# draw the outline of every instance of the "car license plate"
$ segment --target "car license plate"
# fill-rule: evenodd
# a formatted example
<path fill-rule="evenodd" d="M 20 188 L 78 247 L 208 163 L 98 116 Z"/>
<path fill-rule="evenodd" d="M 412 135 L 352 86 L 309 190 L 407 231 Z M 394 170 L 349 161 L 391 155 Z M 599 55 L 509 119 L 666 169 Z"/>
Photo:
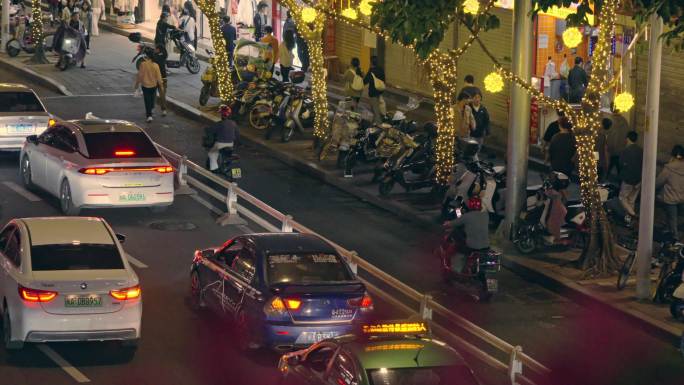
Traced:
<path fill-rule="evenodd" d="M 312 342 L 316 343 L 326 339 L 332 338 L 337 336 L 337 333 L 333 332 L 318 332 L 314 333 L 314 341 Z"/>
<path fill-rule="evenodd" d="M 233 179 L 240 179 L 242 175 L 241 174 L 241 168 L 232 168 L 231 171 L 231 175 Z"/>
<path fill-rule="evenodd" d="M 492 279 L 488 278 L 486 281 L 487 289 L 488 292 L 492 292 L 493 293 L 498 291 L 498 280 L 496 279 Z"/>
<path fill-rule="evenodd" d="M 31 134 L 34 132 L 34 128 L 33 124 L 15 124 L 11 125 L 7 125 L 7 133 L 10 134 Z"/>
<path fill-rule="evenodd" d="M 123 193 L 119 195 L 119 202 L 138 202 L 145 201 L 145 194 L 141 193 Z"/>
<path fill-rule="evenodd" d="M 102 298 L 99 296 L 92 295 L 94 296 L 67 296 L 65 299 L 65 307 L 102 307 Z"/>

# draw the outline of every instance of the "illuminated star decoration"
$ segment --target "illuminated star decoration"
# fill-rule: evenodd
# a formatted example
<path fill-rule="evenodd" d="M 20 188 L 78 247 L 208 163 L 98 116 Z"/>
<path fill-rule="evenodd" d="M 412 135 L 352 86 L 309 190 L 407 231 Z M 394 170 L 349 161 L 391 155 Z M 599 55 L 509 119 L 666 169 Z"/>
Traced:
<path fill-rule="evenodd" d="M 350 19 L 353 20 L 357 19 L 358 15 L 356 10 L 352 8 L 345 8 L 341 13 L 342 16 Z"/>
<path fill-rule="evenodd" d="M 504 83 L 503 78 L 498 72 L 492 72 L 485 77 L 484 80 L 485 89 L 489 92 L 493 93 L 497 93 L 502 91 L 504 87 Z"/>
<path fill-rule="evenodd" d="M 306 7 L 302 9 L 301 14 L 302 20 L 306 23 L 311 23 L 315 21 L 317 14 L 316 10 L 314 8 L 310 7 Z"/>
<path fill-rule="evenodd" d="M 578 46 L 582 41 L 582 34 L 577 27 L 572 27 L 565 30 L 562 35 L 563 41 L 566 46 L 570 48 L 574 48 Z"/>
<path fill-rule="evenodd" d="M 466 0 L 463 4 L 463 11 L 466 13 L 475 15 L 476 13 L 477 15 L 480 5 L 480 4 L 478 0 Z"/>
<path fill-rule="evenodd" d="M 614 105 L 617 111 L 621 112 L 625 112 L 630 110 L 634 105 L 634 97 L 628 92 L 622 92 L 615 97 L 614 101 Z"/>
<path fill-rule="evenodd" d="M 359 9 L 361 13 L 365 16 L 370 16 L 372 12 L 372 3 L 375 1 L 369 0 L 362 0 L 360 4 L 359 5 Z"/>

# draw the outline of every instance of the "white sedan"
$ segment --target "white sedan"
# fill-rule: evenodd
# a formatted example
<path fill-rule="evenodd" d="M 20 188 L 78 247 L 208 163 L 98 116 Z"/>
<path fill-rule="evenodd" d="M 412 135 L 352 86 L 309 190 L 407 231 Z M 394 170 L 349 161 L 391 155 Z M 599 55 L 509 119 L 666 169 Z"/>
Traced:
<path fill-rule="evenodd" d="M 89 119 L 58 122 L 39 136 L 28 136 L 20 155 L 20 169 L 24 186 L 28 189 L 39 187 L 59 198 L 61 209 L 65 215 L 78 215 L 82 208 L 129 207 L 149 207 L 154 211 L 161 211 L 174 202 L 174 170 L 170 163 L 163 157 L 146 133 L 139 127 L 129 122 L 117 120 Z"/>
<path fill-rule="evenodd" d="M 55 122 L 45 108 L 43 104 L 33 90 L 26 86 L 21 84 L 11 83 L 0 83 L 0 150 L 4 150 L 17 151 L 21 149 L 28 135 L 40 134 Z"/>
<path fill-rule="evenodd" d="M 139 279 L 128 263 L 121 245 L 124 237 L 116 234 L 103 219 L 87 217 L 17 218 L 9 222 L 0 233 L 0 274 L 0 297 L 3 305 L 2 310 L 3 341 L 6 349 L 21 349 L 25 342 L 94 341 L 120 340 L 126 346 L 135 347 L 140 337 L 142 309 L 142 299 Z"/>

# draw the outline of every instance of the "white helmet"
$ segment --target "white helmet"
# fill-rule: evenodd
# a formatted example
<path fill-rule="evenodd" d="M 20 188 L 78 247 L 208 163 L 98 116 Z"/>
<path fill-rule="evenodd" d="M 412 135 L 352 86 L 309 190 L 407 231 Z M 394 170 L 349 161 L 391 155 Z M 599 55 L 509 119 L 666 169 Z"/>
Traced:
<path fill-rule="evenodd" d="M 396 111 L 394 115 L 393 116 L 392 121 L 401 121 L 406 119 L 406 118 L 405 114 L 401 111 Z"/>

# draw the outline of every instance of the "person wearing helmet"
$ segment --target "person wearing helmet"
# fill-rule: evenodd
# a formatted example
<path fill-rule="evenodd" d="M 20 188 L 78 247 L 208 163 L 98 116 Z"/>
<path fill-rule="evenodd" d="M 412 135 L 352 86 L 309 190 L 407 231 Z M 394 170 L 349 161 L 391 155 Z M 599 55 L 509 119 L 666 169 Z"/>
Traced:
<path fill-rule="evenodd" d="M 475 251 L 480 251 L 489 249 L 490 245 L 489 238 L 489 213 L 483 210 L 480 196 L 474 195 L 467 200 L 465 205 L 461 209 L 461 215 L 459 215 L 452 221 L 445 222 L 444 226 L 453 228 L 452 234 L 461 230 L 465 235 L 465 245 L 452 260 L 452 268 L 459 273 L 465 265 L 466 257 Z M 453 237 L 457 239 L 460 237 Z"/>
<path fill-rule="evenodd" d="M 204 148 L 208 148 L 209 170 L 215 173 L 219 171 L 218 159 L 220 150 L 227 148 L 233 148 L 235 143 L 239 138 L 239 130 L 235 121 L 231 119 L 232 115 L 232 109 L 228 106 L 222 105 L 219 110 L 221 121 L 205 128 L 205 135 L 203 141 Z"/>

